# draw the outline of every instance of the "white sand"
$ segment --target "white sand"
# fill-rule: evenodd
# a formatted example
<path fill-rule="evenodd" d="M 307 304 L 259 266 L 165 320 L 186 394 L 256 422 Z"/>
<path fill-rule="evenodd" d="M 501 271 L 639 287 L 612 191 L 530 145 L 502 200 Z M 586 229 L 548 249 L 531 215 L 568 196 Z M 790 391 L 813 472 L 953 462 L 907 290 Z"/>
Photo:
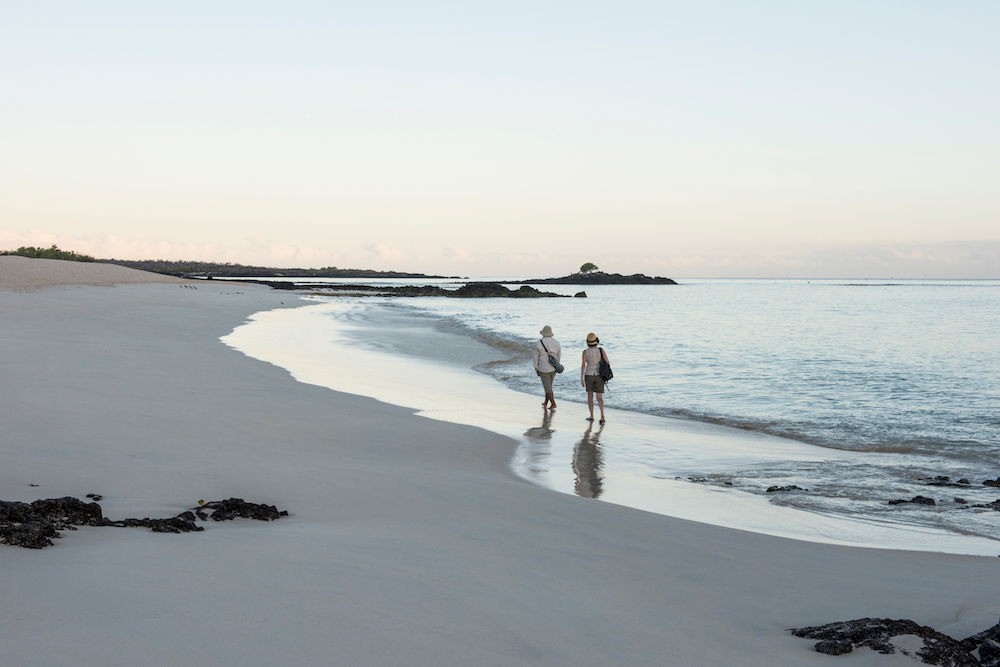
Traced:
<path fill-rule="evenodd" d="M 113 286 L 119 284 L 152 283 L 179 283 L 190 282 L 172 276 L 137 270 L 118 265 L 94 262 L 81 262 L 31 258 L 4 255 L 0 257 L 0 289 L 32 290 L 57 285 L 80 285 Z"/>
<path fill-rule="evenodd" d="M 164 536 L 141 529 L 81 528 L 42 552 L 0 546 L 0 663 L 14 665 L 318 665 L 621 665 L 862 665 L 906 663 L 869 652 L 834 659 L 811 652 L 812 642 L 787 636 L 785 628 L 865 616 L 907 617 L 961 638 L 996 622 L 1000 558 L 849 548 L 793 541 L 689 522 L 536 488 L 509 473 L 514 442 L 488 432 L 418 417 L 406 409 L 295 382 L 284 371 L 241 355 L 217 340 L 255 311 L 293 304 L 294 296 L 259 287 L 201 283 L 198 290 L 153 284 L 122 285 L 117 288 L 56 287 L 30 292 L 0 290 L 0 497 L 11 501 L 101 492 L 106 516 L 170 516 L 204 499 L 238 496 L 290 510 L 292 516 L 270 524 L 248 521 L 208 525 L 203 533 Z M 18 271 L 6 261 L 0 271 Z"/>

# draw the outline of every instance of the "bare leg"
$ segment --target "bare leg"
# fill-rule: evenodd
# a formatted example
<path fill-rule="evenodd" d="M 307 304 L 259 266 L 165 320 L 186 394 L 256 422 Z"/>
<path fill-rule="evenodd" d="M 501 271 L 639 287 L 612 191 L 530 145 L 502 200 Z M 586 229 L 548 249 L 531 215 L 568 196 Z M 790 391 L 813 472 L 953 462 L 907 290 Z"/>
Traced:
<path fill-rule="evenodd" d="M 554 397 L 554 393 L 549 393 L 546 397 L 547 399 L 550 403 L 550 409 L 555 409 L 556 407 L 556 403 Z"/>
<path fill-rule="evenodd" d="M 600 421 L 603 423 L 605 420 L 604 408 L 603 393 L 598 393 L 597 395 L 600 412 Z M 593 412 L 591 405 L 591 416 Z"/>
<path fill-rule="evenodd" d="M 594 392 L 588 390 L 587 395 L 587 399 L 590 416 L 588 420 L 593 421 L 593 411 L 594 407 L 593 402 L 593 398 Z"/>

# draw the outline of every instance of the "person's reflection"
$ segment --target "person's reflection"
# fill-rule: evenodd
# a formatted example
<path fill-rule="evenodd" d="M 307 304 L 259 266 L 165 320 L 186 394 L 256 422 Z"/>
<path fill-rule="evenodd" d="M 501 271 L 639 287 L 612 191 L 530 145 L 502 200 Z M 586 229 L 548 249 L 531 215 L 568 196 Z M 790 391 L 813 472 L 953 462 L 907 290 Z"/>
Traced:
<path fill-rule="evenodd" d="M 526 436 L 536 440 L 550 440 L 553 432 L 551 428 L 552 413 L 547 410 L 543 410 L 542 426 L 529 428 L 524 434 Z"/>
<path fill-rule="evenodd" d="M 572 464 L 575 475 L 575 490 L 578 495 L 590 498 L 598 498 L 603 490 L 603 480 L 601 475 L 602 457 L 599 440 L 604 424 L 600 425 L 596 432 L 592 432 L 594 424 L 590 422 L 581 440 L 575 445 Z"/>
<path fill-rule="evenodd" d="M 548 409 L 543 409 L 542 421 L 540 426 L 529 428 L 524 432 L 526 448 L 522 450 L 523 454 L 524 469 L 540 481 L 546 479 L 551 472 L 551 466 L 549 462 L 551 458 L 551 442 L 554 431 L 551 427 L 552 414 Z"/>

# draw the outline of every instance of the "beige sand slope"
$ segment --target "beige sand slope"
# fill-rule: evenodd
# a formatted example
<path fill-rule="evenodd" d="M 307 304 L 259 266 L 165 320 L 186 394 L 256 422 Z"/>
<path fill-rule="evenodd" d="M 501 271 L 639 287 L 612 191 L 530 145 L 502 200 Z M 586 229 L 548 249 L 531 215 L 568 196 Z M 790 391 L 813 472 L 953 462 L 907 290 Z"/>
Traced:
<path fill-rule="evenodd" d="M 247 521 L 208 525 L 203 533 L 155 534 L 143 529 L 81 528 L 42 552 L 0 546 L 0 663 L 14 665 L 859 665 L 912 664 L 905 658 L 866 653 L 833 658 L 812 652 L 812 642 L 790 637 L 784 629 L 865 616 L 907 617 L 962 638 L 994 624 L 1000 595 L 1000 558 L 873 550 L 800 542 L 694 523 L 537 488 L 513 476 L 506 467 L 515 443 L 487 431 L 425 419 L 384 403 L 296 382 L 282 369 L 249 359 L 218 341 L 255 311 L 293 305 L 289 295 L 256 286 L 201 284 L 198 290 L 142 284 L 103 288 L 0 290 L 0 499 L 19 500 L 99 493 L 111 518 L 173 516 L 199 500 L 235 496 L 288 509 L 292 516 L 269 524 Z"/>
<path fill-rule="evenodd" d="M 187 281 L 174 277 L 106 263 L 69 261 L 0 255 L 0 289 L 35 289 L 59 285 L 80 285 L 111 286 L 121 284 L 150 283 L 178 283 Z"/>

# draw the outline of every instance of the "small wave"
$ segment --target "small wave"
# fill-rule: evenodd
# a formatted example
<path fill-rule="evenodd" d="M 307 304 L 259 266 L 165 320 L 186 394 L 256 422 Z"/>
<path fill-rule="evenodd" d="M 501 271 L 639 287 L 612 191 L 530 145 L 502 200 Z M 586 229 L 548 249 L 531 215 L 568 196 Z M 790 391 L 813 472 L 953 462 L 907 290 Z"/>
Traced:
<path fill-rule="evenodd" d="M 689 420 L 773 436 L 840 451 L 926 456 L 943 456 L 950 459 L 980 463 L 1000 455 L 1000 443 L 994 444 L 973 440 L 920 437 L 915 433 L 907 436 L 898 431 L 894 435 L 905 437 L 904 441 L 886 439 L 889 434 L 875 424 L 849 423 L 832 424 L 806 420 L 796 421 L 754 418 L 738 415 L 714 414 L 687 408 L 628 405 L 628 397 L 614 397 L 617 408 L 664 417 Z M 535 339 L 511 335 L 469 324 L 458 316 L 438 313 L 407 304 L 392 303 L 390 307 L 432 323 L 435 329 L 447 333 L 469 337 L 496 351 L 496 358 L 474 366 L 475 370 L 490 375 L 513 390 L 529 393 L 535 389 L 536 382 L 527 359 Z M 567 397 L 570 402 L 583 402 Z"/>

